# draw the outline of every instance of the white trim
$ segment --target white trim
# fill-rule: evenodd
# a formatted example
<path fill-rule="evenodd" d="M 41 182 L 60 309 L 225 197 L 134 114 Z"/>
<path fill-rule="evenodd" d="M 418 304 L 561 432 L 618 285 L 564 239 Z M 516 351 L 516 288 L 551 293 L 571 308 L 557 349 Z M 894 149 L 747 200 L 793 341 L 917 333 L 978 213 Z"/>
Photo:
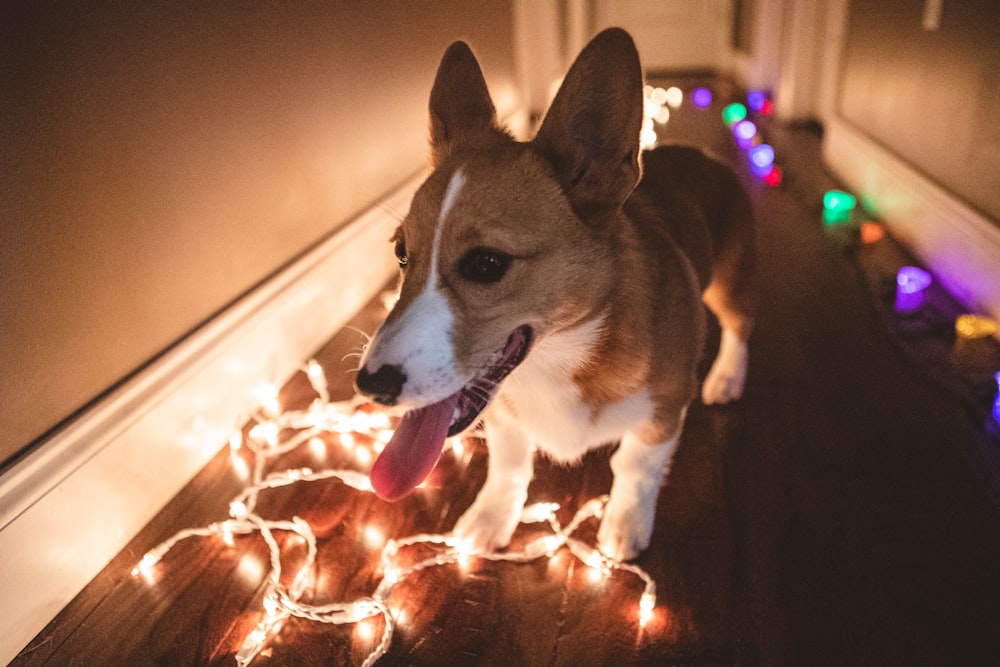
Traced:
<path fill-rule="evenodd" d="M 398 222 L 386 211 L 406 211 L 420 179 L 416 177 L 216 318 L 85 413 L 0 478 L 0 615 L 6 627 L 0 642 L 0 664 L 7 664 L 225 444 L 230 431 L 260 400 L 253 390 L 264 383 L 285 381 L 391 278 L 396 262 L 386 243 Z M 369 252 L 386 245 L 385 252 Z"/>
<path fill-rule="evenodd" d="M 847 186 L 858 194 L 865 208 L 887 224 L 893 233 L 923 262 L 927 264 L 940 282 L 967 307 L 1000 319 L 1000 227 L 959 200 L 848 123 L 835 117 L 826 123 L 823 144 L 823 156 L 827 165 Z"/>

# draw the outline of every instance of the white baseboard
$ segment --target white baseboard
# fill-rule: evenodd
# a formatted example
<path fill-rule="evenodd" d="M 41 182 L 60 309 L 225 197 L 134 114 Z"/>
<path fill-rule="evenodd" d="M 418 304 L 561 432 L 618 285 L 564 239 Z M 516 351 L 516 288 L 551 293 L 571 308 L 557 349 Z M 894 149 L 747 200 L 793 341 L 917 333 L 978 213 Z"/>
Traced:
<path fill-rule="evenodd" d="M 415 178 L 208 324 L 85 413 L 0 478 L 0 615 L 6 628 L 0 640 L 0 664 L 7 664 L 225 444 L 238 420 L 260 403 L 253 390 L 267 382 L 280 384 L 289 377 L 384 286 L 397 268 L 386 243 L 398 222 L 386 211 L 406 211 L 420 179 Z"/>
<path fill-rule="evenodd" d="M 854 127 L 840 119 L 832 119 L 826 122 L 823 143 L 823 157 L 829 167 L 859 198 L 865 209 L 884 222 L 890 229 L 935 275 L 942 285 L 969 309 L 1000 319 L 1000 226 L 963 203 Z"/>

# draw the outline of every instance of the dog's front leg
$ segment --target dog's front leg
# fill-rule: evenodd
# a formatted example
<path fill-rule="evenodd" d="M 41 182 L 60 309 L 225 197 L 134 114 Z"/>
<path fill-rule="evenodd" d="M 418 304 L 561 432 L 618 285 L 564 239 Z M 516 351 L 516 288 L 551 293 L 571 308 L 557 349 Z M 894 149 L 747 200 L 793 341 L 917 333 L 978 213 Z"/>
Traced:
<path fill-rule="evenodd" d="M 675 435 L 658 444 L 650 444 L 637 433 L 630 431 L 625 434 L 617 451 L 611 458 L 611 466 L 614 476 L 611 492 L 598 533 L 598 546 L 605 555 L 620 561 L 628 560 L 635 557 L 649 545 L 654 523 L 658 493 L 668 469 L 679 439 L 680 429 L 676 429 Z"/>
<path fill-rule="evenodd" d="M 527 496 L 527 490 L 533 474 L 533 449 L 529 439 L 510 419 L 499 422 L 486 419 L 486 439 L 489 455 L 487 478 L 475 501 L 458 521 L 453 532 L 464 549 L 479 552 L 490 551 L 506 547 L 519 522 Z"/>

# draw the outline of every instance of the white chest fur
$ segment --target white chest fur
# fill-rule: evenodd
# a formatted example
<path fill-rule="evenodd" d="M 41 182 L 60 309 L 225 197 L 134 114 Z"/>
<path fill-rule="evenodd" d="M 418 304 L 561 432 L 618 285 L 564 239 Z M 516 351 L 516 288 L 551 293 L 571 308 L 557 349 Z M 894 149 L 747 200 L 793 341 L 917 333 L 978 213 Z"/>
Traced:
<path fill-rule="evenodd" d="M 518 428 L 527 434 L 535 446 L 553 458 L 562 461 L 576 461 L 590 448 L 618 441 L 626 431 L 652 416 L 653 407 L 648 391 L 644 390 L 596 411 L 582 402 L 580 391 L 573 379 L 576 372 L 588 358 L 600 332 L 600 322 L 587 323 L 573 330 L 551 336 L 539 342 L 526 359 L 507 379 L 501 389 L 501 401 L 513 407 L 514 415 L 503 415 L 504 419 L 513 418 Z"/>

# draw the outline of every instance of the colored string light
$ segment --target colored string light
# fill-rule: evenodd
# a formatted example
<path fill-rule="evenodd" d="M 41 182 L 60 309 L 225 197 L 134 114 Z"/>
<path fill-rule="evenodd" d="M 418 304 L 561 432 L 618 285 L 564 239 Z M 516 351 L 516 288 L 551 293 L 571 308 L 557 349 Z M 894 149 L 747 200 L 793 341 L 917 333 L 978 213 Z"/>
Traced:
<path fill-rule="evenodd" d="M 695 88 L 691 93 L 691 99 L 693 104 L 697 107 L 702 108 L 706 108 L 711 105 L 713 97 L 711 90 L 701 87 L 699 88 Z"/>
<path fill-rule="evenodd" d="M 857 202 L 856 197 L 849 193 L 838 190 L 830 190 L 825 193 L 823 199 L 824 214 L 823 215 L 824 221 L 829 224 L 834 224 L 849 221 Z"/>
<path fill-rule="evenodd" d="M 1000 424 L 1000 372 L 997 372 L 994 378 L 997 385 L 997 393 L 995 397 L 992 412 L 993 419 L 998 424 Z"/>
<path fill-rule="evenodd" d="M 495 552 L 474 552 L 450 534 L 424 534 L 388 540 L 378 528 L 369 526 L 359 533 L 367 544 L 384 544 L 379 557 L 382 577 L 371 594 L 354 600 L 315 604 L 304 603 L 301 598 L 316 582 L 317 539 L 309 523 L 297 516 L 287 520 L 266 520 L 255 512 L 261 494 L 286 486 L 333 479 L 360 493 L 372 493 L 368 474 L 354 470 L 297 468 L 268 472 L 269 462 L 302 446 L 315 450 L 319 436 L 334 434 L 346 446 L 369 454 L 355 459 L 371 462 L 371 449 L 392 436 L 392 425 L 385 413 L 368 413 L 356 401 L 330 402 L 326 377 L 320 364 L 310 360 L 304 371 L 318 398 L 305 410 L 276 411 L 278 391 L 268 386 L 259 393 L 264 402 L 245 438 L 240 430 L 229 439 L 230 459 L 245 464 L 244 449 L 252 460 L 252 473 L 245 488 L 229 502 L 229 518 L 204 527 L 181 530 L 146 553 L 131 573 L 154 585 L 157 565 L 178 542 L 195 537 L 216 537 L 232 548 L 236 543 L 234 536 L 259 535 L 268 547 L 269 563 L 260 620 L 244 640 L 235 657 L 238 667 L 249 665 L 281 631 L 289 617 L 335 625 L 354 624 L 360 638 L 376 642 L 362 665 L 372 665 L 388 651 L 400 617 L 390 600 L 398 584 L 432 567 L 469 563 L 473 558 L 500 562 L 523 563 L 551 557 L 564 549 L 589 567 L 598 580 L 620 570 L 640 579 L 643 589 L 638 604 L 639 626 L 644 629 L 655 613 L 656 591 L 655 581 L 641 567 L 609 558 L 573 535 L 588 520 L 601 518 L 608 496 L 601 496 L 583 504 L 566 527 L 557 519 L 558 503 L 542 502 L 525 507 L 519 520 L 523 524 L 546 524 L 549 531 L 528 541 L 522 548 Z M 301 539 L 286 543 L 285 549 L 306 547 L 300 560 L 285 558 L 275 532 L 291 532 Z M 409 563 L 403 556 L 419 546 L 436 551 L 432 556 Z M 282 562 L 302 562 L 287 586 L 288 577 L 282 575 Z M 381 617 L 383 632 L 376 638 L 374 621 Z"/>
<path fill-rule="evenodd" d="M 757 134 L 757 126 L 752 120 L 744 119 L 739 121 L 732 126 L 732 132 L 738 145 L 742 148 L 746 149 L 752 147 Z"/>
<path fill-rule="evenodd" d="M 768 100 L 766 93 L 759 90 L 750 90 L 747 95 L 747 106 L 750 111 L 756 112 L 760 112 Z"/>
<path fill-rule="evenodd" d="M 742 103 L 734 102 L 723 108 L 722 115 L 722 119 L 727 126 L 731 126 L 747 117 L 747 109 Z"/>
<path fill-rule="evenodd" d="M 885 235 L 885 229 L 879 224 L 871 222 L 865 222 L 861 224 L 860 233 L 861 241 L 867 245 L 873 244 L 881 240 Z"/>
<path fill-rule="evenodd" d="M 904 266 L 897 272 L 897 281 L 895 307 L 898 312 L 911 312 L 917 309 L 923 304 L 926 290 L 930 285 L 932 281 L 931 275 L 925 270 L 912 266 Z"/>

